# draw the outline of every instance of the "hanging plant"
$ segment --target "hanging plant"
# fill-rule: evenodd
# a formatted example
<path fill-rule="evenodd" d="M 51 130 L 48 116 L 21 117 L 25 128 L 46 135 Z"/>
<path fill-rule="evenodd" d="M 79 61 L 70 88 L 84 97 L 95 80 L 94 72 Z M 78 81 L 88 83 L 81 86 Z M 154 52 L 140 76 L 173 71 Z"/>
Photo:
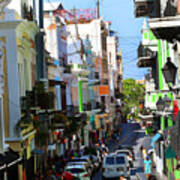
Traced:
<path fill-rule="evenodd" d="M 67 117 L 67 116 L 61 113 L 55 113 L 54 118 L 54 123 L 62 123 L 66 125 L 67 127 L 70 123 L 70 121 Z"/>

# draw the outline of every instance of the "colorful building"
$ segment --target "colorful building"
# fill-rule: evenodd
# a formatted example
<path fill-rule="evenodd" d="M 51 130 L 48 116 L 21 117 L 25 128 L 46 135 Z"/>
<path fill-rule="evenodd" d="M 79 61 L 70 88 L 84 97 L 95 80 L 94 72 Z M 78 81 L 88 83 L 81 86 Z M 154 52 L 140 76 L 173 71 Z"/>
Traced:
<path fill-rule="evenodd" d="M 138 61 L 138 67 L 146 67 L 151 65 L 151 74 L 146 75 L 146 99 L 145 106 L 151 110 L 155 111 L 156 116 L 151 116 L 151 121 L 153 118 L 154 128 L 159 132 L 152 139 L 152 145 L 155 149 L 155 155 L 156 169 L 163 178 L 164 174 L 169 179 L 179 179 L 179 170 L 178 166 L 179 162 L 179 152 L 180 148 L 176 147 L 179 141 L 178 134 L 178 119 L 173 113 L 173 103 L 175 108 L 179 103 L 179 95 L 178 91 L 179 87 L 179 58 L 178 54 L 179 50 L 179 6 L 179 1 L 175 1 L 174 3 L 169 3 L 165 0 L 155 1 L 141 1 L 135 0 L 135 17 L 141 17 L 148 16 L 148 26 L 146 34 L 143 29 L 143 36 L 147 39 L 150 44 L 156 41 L 155 45 L 156 49 L 156 58 L 152 58 L 153 53 L 146 49 L 146 59 Z M 160 96 L 164 98 L 165 94 L 168 96 L 171 101 L 170 107 L 165 109 L 164 112 L 158 112 L 157 107 L 158 101 Z M 171 64 L 175 71 L 172 71 L 175 73 L 170 73 L 166 78 L 164 68 Z M 168 78 L 172 78 L 174 74 L 174 78 L 169 84 Z M 150 33 L 151 35 L 152 39 L 148 38 Z M 154 59 L 156 63 L 151 64 Z M 142 118 L 146 118 L 145 116 L 141 116 Z M 145 48 L 142 45 L 141 49 Z M 178 73 L 176 73 L 176 68 Z M 146 46 L 149 48 L 149 45 Z"/>

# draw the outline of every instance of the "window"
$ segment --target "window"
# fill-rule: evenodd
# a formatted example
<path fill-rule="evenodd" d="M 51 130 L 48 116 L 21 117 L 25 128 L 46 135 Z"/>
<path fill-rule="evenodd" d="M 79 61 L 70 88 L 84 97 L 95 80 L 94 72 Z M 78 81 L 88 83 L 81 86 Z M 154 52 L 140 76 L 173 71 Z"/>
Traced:
<path fill-rule="evenodd" d="M 118 156 L 120 157 L 116 157 L 116 163 L 119 164 L 124 164 L 125 162 L 125 158 L 122 156 Z"/>
<path fill-rule="evenodd" d="M 107 157 L 106 160 L 106 164 L 111 165 L 115 164 L 114 159 L 114 157 Z"/>

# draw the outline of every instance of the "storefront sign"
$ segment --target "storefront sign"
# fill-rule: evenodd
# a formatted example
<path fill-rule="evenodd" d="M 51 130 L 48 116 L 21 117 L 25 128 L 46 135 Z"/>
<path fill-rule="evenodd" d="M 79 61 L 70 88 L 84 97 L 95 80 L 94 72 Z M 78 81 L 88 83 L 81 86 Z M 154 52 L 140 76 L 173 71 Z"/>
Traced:
<path fill-rule="evenodd" d="M 100 86 L 99 87 L 99 95 L 102 96 L 107 96 L 109 93 L 109 87 L 107 86 L 102 85 Z"/>

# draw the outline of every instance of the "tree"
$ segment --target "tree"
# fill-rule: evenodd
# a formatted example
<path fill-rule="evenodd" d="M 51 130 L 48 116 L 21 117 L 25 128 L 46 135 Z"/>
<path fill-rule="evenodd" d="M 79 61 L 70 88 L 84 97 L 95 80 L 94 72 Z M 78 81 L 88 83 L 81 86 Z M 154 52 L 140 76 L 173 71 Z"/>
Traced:
<path fill-rule="evenodd" d="M 127 114 L 131 113 L 133 107 L 135 109 L 134 116 L 136 116 L 139 111 L 139 102 L 142 100 L 144 100 L 145 90 L 145 86 L 141 84 L 135 83 L 137 82 L 133 79 L 127 79 L 123 81 L 123 87 L 124 97 L 123 101 L 124 100 L 123 112 L 125 115 L 129 115 Z"/>

